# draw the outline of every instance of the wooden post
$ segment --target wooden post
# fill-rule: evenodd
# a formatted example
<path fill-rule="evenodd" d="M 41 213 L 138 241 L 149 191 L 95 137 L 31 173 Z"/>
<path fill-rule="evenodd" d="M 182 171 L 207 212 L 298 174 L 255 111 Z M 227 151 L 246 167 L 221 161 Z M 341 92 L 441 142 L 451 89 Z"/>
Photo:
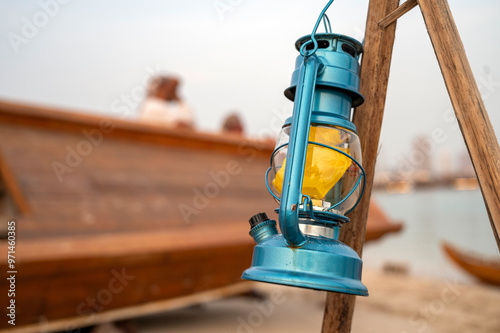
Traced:
<path fill-rule="evenodd" d="M 407 0 L 395 10 L 388 15 L 382 20 L 378 23 L 381 28 L 384 29 L 388 27 L 390 25 L 396 22 L 398 18 L 399 18 L 418 5 L 418 4 L 417 0 Z"/>
<path fill-rule="evenodd" d="M 365 52 L 362 59 L 361 72 L 361 85 L 360 90 L 366 100 L 364 104 L 355 111 L 354 122 L 357 127 L 361 142 L 363 163 L 366 173 L 366 191 L 359 205 L 350 216 L 351 221 L 341 229 L 340 240 L 354 249 L 361 255 L 364 239 L 370 198 L 383 115 L 395 34 L 396 24 L 390 25 L 384 30 L 377 24 L 397 8 L 400 0 L 370 0 L 367 21 L 365 37 Z M 325 310 L 322 333 L 342 332 L 350 332 L 355 302 L 355 296 L 337 293 L 328 293 Z"/>
<path fill-rule="evenodd" d="M 395 22 L 399 17 L 419 4 L 452 102 L 454 110 L 477 175 L 489 217 L 497 243 L 500 249 L 499 229 L 500 231 L 500 148 L 487 114 L 450 10 L 446 0 L 408 0 L 398 8 L 399 0 L 370 0 L 365 37 L 365 53 L 363 57 L 361 69 L 361 92 L 366 98 L 366 103 L 357 109 L 354 118 L 360 137 L 363 155 L 363 164 L 367 175 L 366 192 L 359 206 L 350 217 L 352 221 L 341 230 L 340 240 L 355 249 L 361 257 L 375 165 L 385 103 L 392 52 L 395 36 Z M 328 293 L 325 310 L 322 333 L 350 332 L 356 296 L 334 293 Z"/>
<path fill-rule="evenodd" d="M 499 249 L 500 245 L 499 233 L 500 227 L 500 148 L 471 69 L 466 56 L 465 50 L 446 0 L 418 0 L 446 85 L 456 116 L 477 175 L 490 221 Z"/>

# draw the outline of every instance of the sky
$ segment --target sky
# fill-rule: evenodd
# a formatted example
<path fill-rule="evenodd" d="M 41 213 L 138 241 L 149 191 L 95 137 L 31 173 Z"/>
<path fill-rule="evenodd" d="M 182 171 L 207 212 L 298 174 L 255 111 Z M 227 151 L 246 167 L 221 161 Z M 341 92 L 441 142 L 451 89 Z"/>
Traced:
<path fill-rule="evenodd" d="M 182 78 L 181 95 L 194 111 L 197 128 L 206 131 L 219 131 L 225 115 L 236 110 L 241 114 L 250 136 L 277 135 L 281 123 L 292 110 L 292 104 L 282 94 L 289 84 L 297 52 L 294 47 L 295 40 L 310 33 L 319 14 L 327 1 L 253 0 L 130 1 L 62 0 L 18 1 L 0 0 L 0 99 L 58 107 L 81 112 L 125 117 L 132 120 L 137 117 L 144 89 L 150 76 L 156 74 L 172 74 Z M 434 130 L 445 132 L 446 141 L 431 143 L 428 149 L 437 161 L 445 153 L 458 154 L 465 149 L 420 11 L 416 8 L 399 20 L 398 24 L 380 147 L 380 165 L 390 168 L 410 157 L 412 142 L 416 136 L 431 136 Z M 500 30 L 500 2 L 492 0 L 448 0 L 451 8 L 492 123 L 498 134 L 500 129 L 500 45 L 497 41 Z M 333 31 L 363 40 L 368 1 L 336 0 L 328 11 Z"/>

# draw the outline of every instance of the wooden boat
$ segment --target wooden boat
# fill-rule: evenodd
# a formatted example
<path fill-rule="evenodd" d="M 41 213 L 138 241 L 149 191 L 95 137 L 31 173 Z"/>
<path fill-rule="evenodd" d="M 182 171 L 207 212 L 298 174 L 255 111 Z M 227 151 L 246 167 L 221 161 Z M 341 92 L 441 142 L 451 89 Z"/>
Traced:
<path fill-rule="evenodd" d="M 446 243 L 442 243 L 442 247 L 448 257 L 452 259 L 454 263 L 473 276 L 486 283 L 500 286 L 500 260 L 486 260 L 466 254 Z"/>
<path fill-rule="evenodd" d="M 399 232 L 403 226 L 402 222 L 396 221 L 391 221 L 390 219 L 381 208 L 374 200 L 371 200 L 369 205 L 368 218 L 367 226 L 365 236 L 365 242 L 376 240 L 380 238 L 384 235 L 388 233 L 395 232 Z"/>
<path fill-rule="evenodd" d="M 55 331 L 156 312 L 245 291 L 250 285 L 240 281 L 241 272 L 250 265 L 254 242 L 248 235 L 248 217 L 260 211 L 272 212 L 276 206 L 262 183 L 274 143 L 163 127 L 135 121 L 81 114 L 0 101 L 0 158 L 2 221 L 16 221 L 15 276 L 16 327 L 28 331 Z M 385 219 L 376 218 L 377 222 L 368 224 L 366 240 L 375 239 L 388 232 L 398 230 Z M 0 290 L 8 290 L 8 281 L 4 279 L 0 281 Z M 4 259 L 0 264 L 2 272 L 11 271 Z M 5 320 L 1 320 L 0 329 L 14 328 Z M 5 250 L 7 240 L 1 240 L 0 244 Z"/>

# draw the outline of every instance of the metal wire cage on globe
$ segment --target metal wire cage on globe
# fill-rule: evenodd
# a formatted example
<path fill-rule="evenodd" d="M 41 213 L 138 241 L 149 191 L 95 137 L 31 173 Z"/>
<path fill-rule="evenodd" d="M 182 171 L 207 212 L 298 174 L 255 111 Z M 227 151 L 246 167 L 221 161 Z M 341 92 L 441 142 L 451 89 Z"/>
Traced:
<path fill-rule="evenodd" d="M 302 187 L 302 193 L 306 202 L 312 204 L 312 209 L 321 214 L 315 214 L 318 216 L 331 214 L 332 218 L 336 219 L 347 220 L 346 215 L 355 208 L 363 193 L 365 184 L 364 171 L 361 165 L 362 161 L 360 143 L 357 134 L 347 129 L 337 126 L 312 124 L 309 130 L 309 134 Z M 276 147 L 271 157 L 271 165 L 266 174 L 266 184 L 269 191 L 279 204 L 282 190 L 291 123 L 286 122 L 277 139 Z M 299 209 L 309 215 L 310 209 L 305 205 L 301 205 Z M 317 222 L 325 222 L 325 219 L 317 218 Z"/>

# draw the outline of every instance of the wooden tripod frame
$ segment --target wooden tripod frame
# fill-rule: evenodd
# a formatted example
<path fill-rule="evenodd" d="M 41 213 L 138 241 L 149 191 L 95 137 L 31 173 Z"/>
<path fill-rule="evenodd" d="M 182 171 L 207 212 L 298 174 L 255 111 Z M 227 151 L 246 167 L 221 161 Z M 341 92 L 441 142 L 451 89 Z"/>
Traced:
<path fill-rule="evenodd" d="M 354 249 L 361 255 L 363 244 L 376 160 L 387 90 L 397 19 L 418 5 L 421 11 L 464 139 L 476 173 L 494 234 L 500 249 L 499 231 L 500 227 L 500 148 L 466 56 L 465 50 L 446 0 L 408 0 L 399 6 L 399 0 L 370 0 L 365 35 L 365 50 L 361 66 L 361 92 L 367 101 L 355 113 L 354 122 L 358 129 L 363 153 L 363 163 L 366 173 L 366 192 L 358 207 L 350 216 L 352 222 L 346 225 L 341 232 L 340 240 Z M 350 332 L 356 296 L 328 292 L 322 331 L 323 333 Z"/>

